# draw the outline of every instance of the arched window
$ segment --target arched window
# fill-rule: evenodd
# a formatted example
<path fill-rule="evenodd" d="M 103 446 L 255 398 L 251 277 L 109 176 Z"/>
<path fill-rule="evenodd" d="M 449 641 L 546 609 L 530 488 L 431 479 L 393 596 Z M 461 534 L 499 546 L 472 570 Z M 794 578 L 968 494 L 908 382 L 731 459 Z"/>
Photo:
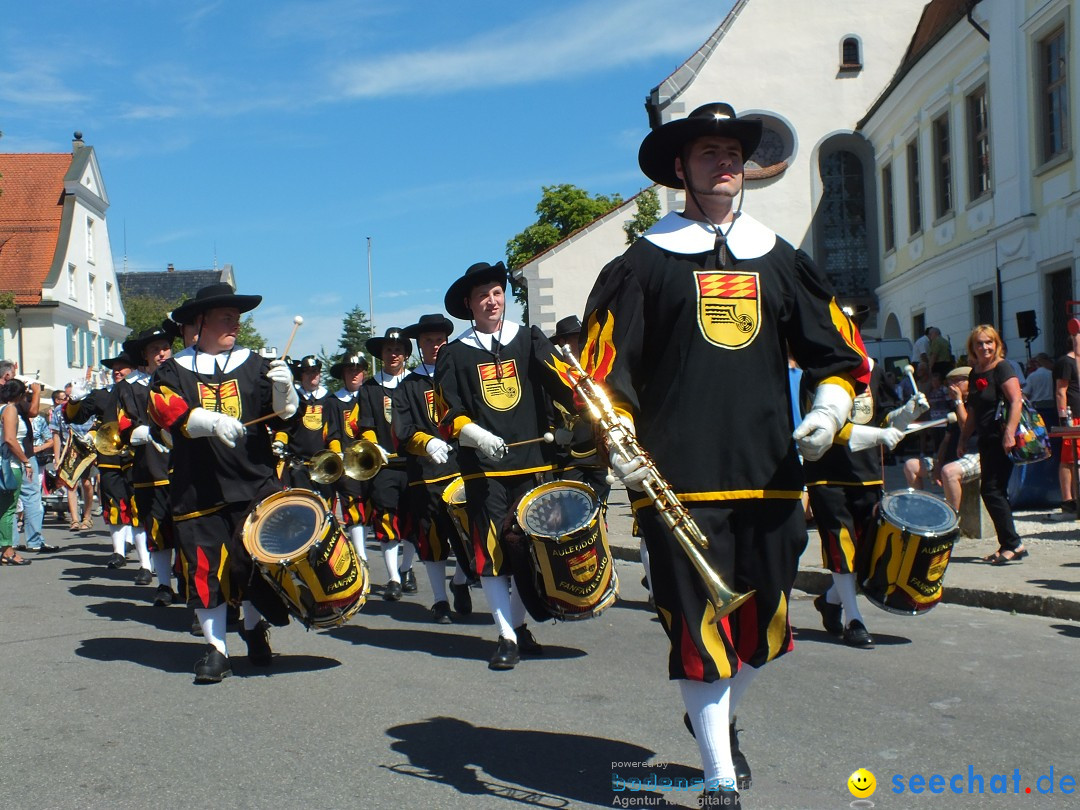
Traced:
<path fill-rule="evenodd" d="M 842 42 L 840 70 L 845 71 L 854 71 L 861 70 L 862 66 L 861 47 L 859 40 L 855 37 L 846 37 Z"/>
<path fill-rule="evenodd" d="M 839 298 L 854 298 L 872 295 L 873 291 L 869 274 L 864 174 L 862 162 L 852 151 L 840 150 L 829 154 L 820 160 L 820 167 L 823 190 L 818 212 L 819 230 L 821 241 L 817 248 L 819 266 L 833 285 Z"/>

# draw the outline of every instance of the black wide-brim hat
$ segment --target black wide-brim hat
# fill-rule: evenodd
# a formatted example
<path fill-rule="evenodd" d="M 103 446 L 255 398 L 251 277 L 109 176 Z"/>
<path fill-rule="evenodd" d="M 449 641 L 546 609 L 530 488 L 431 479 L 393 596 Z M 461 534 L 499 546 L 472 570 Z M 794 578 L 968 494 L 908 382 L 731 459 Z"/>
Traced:
<path fill-rule="evenodd" d="M 180 337 L 180 332 L 177 324 L 169 319 L 165 319 L 160 326 L 145 330 L 136 337 L 125 340 L 122 345 L 123 352 L 136 359 L 140 359 L 139 365 L 145 365 L 144 353 L 146 349 L 151 343 L 161 340 L 171 343 L 175 339 Z"/>
<path fill-rule="evenodd" d="M 101 365 L 111 370 L 118 365 L 127 366 L 134 369 L 144 364 L 142 361 L 137 360 L 125 351 L 122 351 L 117 357 L 102 359 Z"/>
<path fill-rule="evenodd" d="M 312 370 L 321 371 L 322 367 L 322 363 L 320 359 L 314 355 L 307 355 L 296 361 L 291 364 L 291 369 L 296 376 L 305 370 Z"/>
<path fill-rule="evenodd" d="M 582 330 L 582 325 L 579 317 L 575 315 L 571 315 L 563 318 L 558 321 L 556 325 L 555 331 L 552 336 L 553 341 L 572 334 L 579 334 Z"/>
<path fill-rule="evenodd" d="M 475 263 L 467 269 L 464 274 L 452 283 L 444 298 L 444 307 L 447 313 L 456 318 L 467 321 L 472 320 L 472 315 L 465 302 L 474 287 L 494 281 L 499 281 L 505 291 L 509 272 L 501 261 L 494 265 L 483 262 Z"/>
<path fill-rule="evenodd" d="M 651 131 L 644 139 L 639 149 L 639 165 L 644 174 L 658 184 L 671 188 L 684 189 L 684 182 L 675 174 L 675 157 L 681 157 L 686 146 L 696 139 L 705 136 L 715 136 L 733 138 L 741 144 L 743 161 L 750 159 L 762 136 L 762 124 L 760 120 L 738 118 L 732 106 L 726 103 L 716 102 L 698 107 L 685 118 L 671 121 Z"/>
<path fill-rule="evenodd" d="M 385 345 L 389 341 L 396 341 L 404 344 L 407 347 L 406 356 L 412 355 L 412 343 L 410 339 L 404 335 L 403 330 L 397 327 L 388 328 L 383 338 L 374 337 L 366 341 L 365 346 L 366 351 L 376 357 L 381 358 L 381 353 Z"/>
<path fill-rule="evenodd" d="M 351 366 L 355 366 L 367 371 L 369 364 L 366 355 L 359 353 L 351 353 L 340 357 L 330 368 L 329 372 L 332 377 L 339 379 L 343 379 L 343 373 L 345 368 Z"/>
<path fill-rule="evenodd" d="M 258 295 L 238 295 L 229 284 L 223 282 L 209 285 L 198 290 L 194 298 L 185 302 L 175 309 L 171 315 L 172 319 L 181 324 L 189 324 L 194 322 L 194 317 L 210 309 L 221 308 L 236 308 L 242 313 L 252 310 L 261 303 L 262 297 Z"/>
<path fill-rule="evenodd" d="M 438 313 L 422 315 L 417 323 L 404 328 L 402 331 L 403 336 L 411 339 L 415 339 L 425 332 L 439 332 L 448 336 L 453 332 L 454 328 L 453 321 Z"/>

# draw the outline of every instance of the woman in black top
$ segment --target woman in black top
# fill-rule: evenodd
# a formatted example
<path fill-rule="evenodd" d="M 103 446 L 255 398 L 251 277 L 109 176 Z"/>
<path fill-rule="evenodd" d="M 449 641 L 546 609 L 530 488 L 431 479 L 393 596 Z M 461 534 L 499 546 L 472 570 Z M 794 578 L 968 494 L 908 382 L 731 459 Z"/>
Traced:
<path fill-rule="evenodd" d="M 972 368 L 969 378 L 969 406 L 971 417 L 964 424 L 960 445 L 965 445 L 973 430 L 977 433 L 982 476 L 980 488 L 982 498 L 994 524 L 999 543 L 999 550 L 983 559 L 995 565 L 1001 565 L 1024 558 L 1028 554 L 1016 530 L 1006 492 L 1013 465 L 1007 454 L 1015 443 L 1015 432 L 1019 422 L 1022 400 L 1019 379 L 1010 363 L 1005 362 L 1003 345 L 1000 335 L 992 325 L 983 324 L 974 328 L 967 341 L 967 349 Z M 1008 404 L 1003 426 L 997 417 L 998 405 L 1003 402 Z"/>

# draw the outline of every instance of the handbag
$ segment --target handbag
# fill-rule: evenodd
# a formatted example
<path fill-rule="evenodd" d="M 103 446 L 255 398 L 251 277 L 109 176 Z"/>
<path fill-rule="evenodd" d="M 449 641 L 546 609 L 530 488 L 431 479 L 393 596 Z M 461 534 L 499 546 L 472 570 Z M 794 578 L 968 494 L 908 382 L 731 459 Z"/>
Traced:
<path fill-rule="evenodd" d="M 0 490 L 7 491 L 14 491 L 20 489 L 19 481 L 11 464 L 12 458 L 6 443 L 0 440 Z M 0 414 L 2 414 L 7 405 L 0 406 Z M 0 429 L 0 434 L 2 434 L 2 429 Z"/>
<path fill-rule="evenodd" d="M 1025 395 L 1021 394 L 1020 419 L 1016 428 L 1014 445 L 1006 454 L 1015 465 L 1027 465 L 1051 458 L 1051 448 L 1048 430 L 1042 417 L 1032 405 Z M 995 416 L 1003 431 L 1007 418 L 1007 402 L 999 399 Z"/>

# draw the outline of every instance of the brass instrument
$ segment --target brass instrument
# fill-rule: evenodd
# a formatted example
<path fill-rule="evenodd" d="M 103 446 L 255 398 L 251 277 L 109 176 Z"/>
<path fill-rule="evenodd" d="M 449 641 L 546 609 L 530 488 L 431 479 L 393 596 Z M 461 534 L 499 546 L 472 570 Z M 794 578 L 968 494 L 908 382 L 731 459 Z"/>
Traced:
<path fill-rule="evenodd" d="M 586 405 L 594 423 L 603 433 L 610 446 L 626 459 L 641 456 L 649 474 L 641 485 L 678 545 L 687 556 L 702 581 L 714 610 L 713 623 L 718 622 L 752 596 L 754 592 L 738 593 L 732 590 L 711 566 L 702 553 L 709 546 L 709 541 L 657 469 L 651 458 L 631 432 L 621 423 L 604 389 L 587 374 L 570 348 L 564 345 L 557 347 L 558 354 L 569 364 L 575 390 Z"/>
<path fill-rule="evenodd" d="M 341 456 L 330 450 L 325 450 L 316 454 L 308 461 L 303 462 L 305 466 L 310 467 L 309 477 L 314 482 L 320 484 L 330 484 L 336 482 L 345 471 L 345 466 Z"/>
<path fill-rule="evenodd" d="M 360 440 L 346 448 L 343 454 L 344 474 L 355 480 L 364 481 L 374 478 L 383 468 L 387 463 L 376 444 L 366 440 Z M 397 458 L 399 454 L 388 454 L 387 459 Z"/>
<path fill-rule="evenodd" d="M 121 437 L 119 424 L 115 420 L 98 425 L 89 435 L 99 456 L 119 456 L 127 453 L 129 449 L 124 443 Z"/>

